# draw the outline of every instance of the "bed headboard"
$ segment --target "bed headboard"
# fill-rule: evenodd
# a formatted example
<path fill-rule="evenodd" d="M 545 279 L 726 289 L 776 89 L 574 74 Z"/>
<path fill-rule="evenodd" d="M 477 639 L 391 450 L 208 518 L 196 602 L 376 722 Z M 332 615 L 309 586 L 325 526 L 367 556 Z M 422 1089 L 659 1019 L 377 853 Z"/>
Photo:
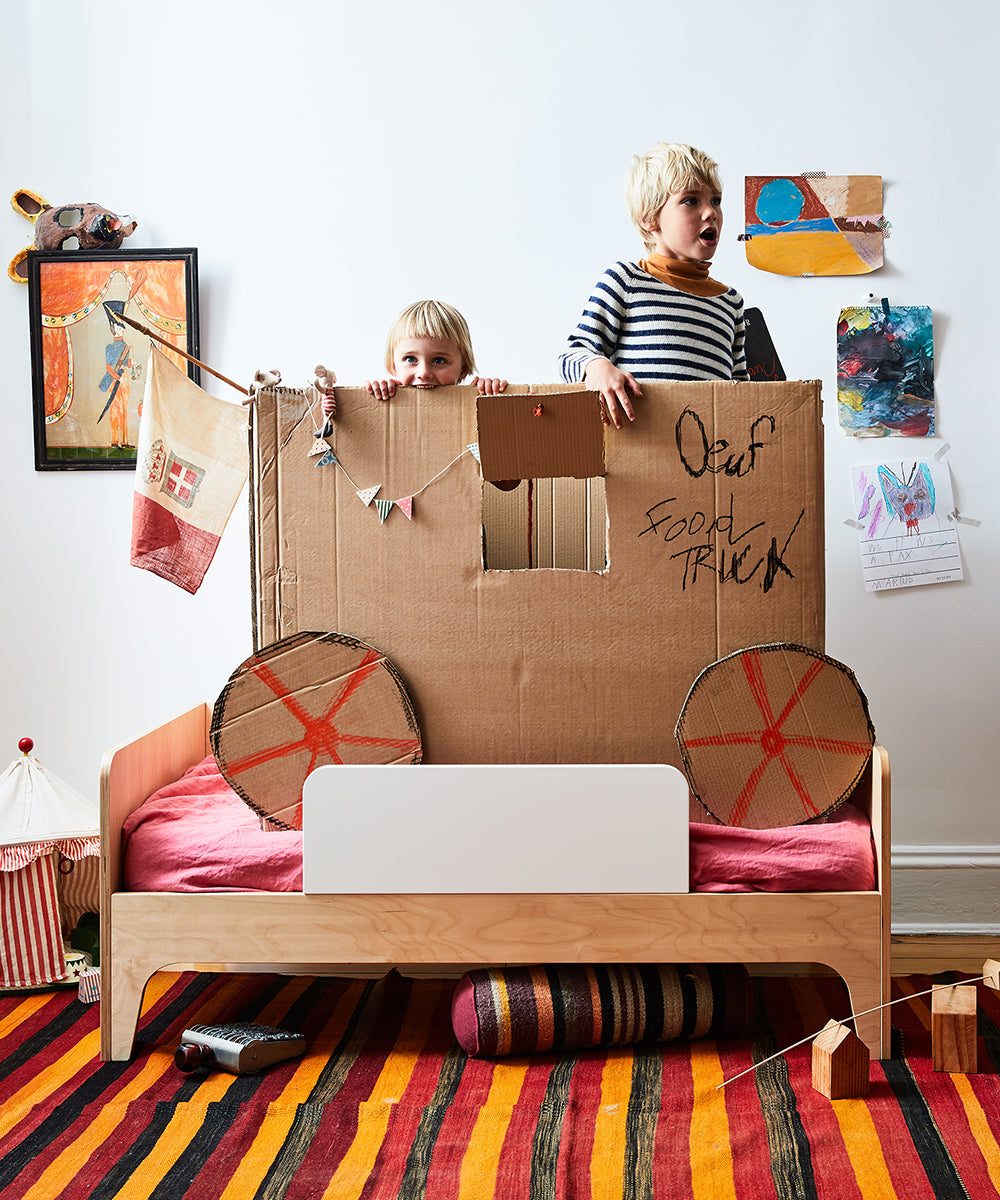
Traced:
<path fill-rule="evenodd" d="M 546 409 L 544 399 L 574 392 L 558 385 L 509 390 L 511 422 L 501 431 L 478 420 L 475 388 L 403 389 L 386 404 L 361 389 L 337 388 L 338 414 L 326 460 L 315 453 L 318 412 L 309 413 L 310 394 L 292 389 L 265 390 L 256 401 L 253 422 L 252 476 L 255 640 L 259 647 L 299 631 L 334 631 L 367 641 L 388 655 L 404 677 L 420 718 L 426 762 L 666 762 L 680 765 L 672 731 L 689 687 L 703 667 L 725 654 L 755 644 L 787 640 L 822 650 L 824 626 L 823 454 L 819 383 L 644 384 L 635 424 L 604 434 L 607 558 L 602 570 L 485 570 L 483 557 L 483 482 L 473 448 L 505 438 L 506 462 L 549 435 L 553 445 L 592 444 L 593 421 L 600 421 L 595 393 L 575 393 L 575 407 Z M 391 502 L 413 496 L 411 516 Z M 531 391 L 528 404 L 513 397 Z"/>
<path fill-rule="evenodd" d="M 167 723 L 128 743 L 106 752 L 103 757 L 100 776 L 100 808 L 102 871 L 101 919 L 109 909 L 110 894 L 122 888 L 122 825 L 129 814 L 157 789 L 177 779 L 190 767 L 210 753 L 209 738 L 211 711 L 206 703 L 200 703 Z"/>

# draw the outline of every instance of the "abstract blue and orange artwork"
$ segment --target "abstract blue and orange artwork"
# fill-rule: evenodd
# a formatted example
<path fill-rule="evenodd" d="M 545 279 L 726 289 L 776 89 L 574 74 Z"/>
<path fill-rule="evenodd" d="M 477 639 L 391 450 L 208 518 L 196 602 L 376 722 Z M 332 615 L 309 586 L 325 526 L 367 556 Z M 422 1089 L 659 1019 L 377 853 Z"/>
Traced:
<path fill-rule="evenodd" d="M 933 363 L 933 323 L 931 309 L 926 306 L 897 306 L 883 305 L 845 308 L 840 313 L 837 336 L 838 404 L 840 426 L 851 436 L 866 437 L 903 436 L 931 436 L 935 431 Z"/>
<path fill-rule="evenodd" d="M 885 224 L 882 212 L 882 180 L 880 176 L 747 176 L 745 182 L 745 239 L 748 264 L 762 270 L 783 275 L 851 275 L 868 273 L 883 266 Z"/>

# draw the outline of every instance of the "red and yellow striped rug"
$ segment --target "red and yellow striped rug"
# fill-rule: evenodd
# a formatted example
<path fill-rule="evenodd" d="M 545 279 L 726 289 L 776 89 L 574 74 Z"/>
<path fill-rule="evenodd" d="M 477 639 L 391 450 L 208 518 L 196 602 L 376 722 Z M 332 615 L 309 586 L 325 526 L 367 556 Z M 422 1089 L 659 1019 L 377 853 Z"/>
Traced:
<path fill-rule="evenodd" d="M 754 1023 L 741 1038 L 489 1060 L 468 1060 L 452 1038 L 449 1009 L 453 983 L 388 976 L 381 981 L 162 973 L 150 983 L 134 1061 L 102 1064 L 98 1057 L 97 1007 L 80 1004 L 72 992 L 0 997 L 0 1196 L 22 1199 L 168 1200 L 422 1197 L 428 1200 L 646 1200 L 808 1200 L 988 1198 L 1000 1196 L 1000 996 L 979 987 L 980 1074 L 964 1076 L 932 1072 L 928 997 L 916 997 L 931 981 L 915 976 L 894 981 L 894 1058 L 872 1065 L 870 1097 L 832 1103 L 812 1089 L 808 1042 L 719 1091 L 715 1085 L 847 1012 L 846 994 L 835 978 L 756 980 Z M 171 1057 L 187 1024 L 248 1020 L 305 1032 L 308 1053 L 255 1076 L 179 1073 Z"/>

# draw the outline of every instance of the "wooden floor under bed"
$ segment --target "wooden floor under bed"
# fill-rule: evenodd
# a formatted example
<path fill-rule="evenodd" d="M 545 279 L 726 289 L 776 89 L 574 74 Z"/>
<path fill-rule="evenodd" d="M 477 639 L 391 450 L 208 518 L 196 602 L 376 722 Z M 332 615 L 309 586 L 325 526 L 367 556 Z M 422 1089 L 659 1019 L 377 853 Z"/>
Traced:
<path fill-rule="evenodd" d="M 871 819 L 877 862 L 876 892 L 494 895 L 306 895 L 299 893 L 131 893 L 123 890 L 122 823 L 148 796 L 209 754 L 210 709 L 204 703 L 140 738 L 106 754 L 101 772 L 101 1058 L 125 1061 L 132 1055 L 144 988 L 154 972 L 184 963 L 215 971 L 270 970 L 277 972 L 350 974 L 358 968 L 553 963 L 739 962 L 750 964 L 818 963 L 837 971 L 849 988 L 853 1012 L 861 1013 L 888 1002 L 890 982 L 889 815 L 889 757 L 879 745 L 852 799 Z M 877 1059 L 889 1054 L 889 1011 L 859 1016 L 856 1030 Z"/>

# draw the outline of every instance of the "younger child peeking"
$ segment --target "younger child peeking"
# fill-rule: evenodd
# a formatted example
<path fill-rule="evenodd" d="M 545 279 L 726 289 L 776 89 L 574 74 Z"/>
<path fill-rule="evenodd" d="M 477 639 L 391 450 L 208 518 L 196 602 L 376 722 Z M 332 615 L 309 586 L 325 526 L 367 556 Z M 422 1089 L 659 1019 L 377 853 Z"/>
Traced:
<path fill-rule="evenodd" d="M 559 361 L 563 381 L 582 382 L 602 395 L 604 423 L 622 427 L 622 415 L 634 421 L 633 400 L 641 396 L 640 379 L 655 381 L 746 380 L 743 299 L 736 290 L 709 277 L 709 264 L 719 244 L 723 220 L 718 165 L 701 151 L 686 145 L 659 143 L 644 156 L 635 158 L 626 183 L 626 199 L 631 217 L 646 245 L 647 257 L 636 262 L 618 262 L 603 272 Z"/>
<path fill-rule="evenodd" d="M 472 374 L 470 383 L 476 386 L 480 394 L 497 395 L 507 387 L 507 381 L 495 378 L 483 378 L 473 374 L 476 370 L 469 328 L 463 316 L 452 306 L 441 301 L 425 300 L 408 305 L 394 320 L 387 335 L 385 365 L 390 374 L 390 378 L 369 380 L 364 384 L 369 392 L 384 401 L 393 396 L 398 386 L 429 388 L 458 384 Z"/>

